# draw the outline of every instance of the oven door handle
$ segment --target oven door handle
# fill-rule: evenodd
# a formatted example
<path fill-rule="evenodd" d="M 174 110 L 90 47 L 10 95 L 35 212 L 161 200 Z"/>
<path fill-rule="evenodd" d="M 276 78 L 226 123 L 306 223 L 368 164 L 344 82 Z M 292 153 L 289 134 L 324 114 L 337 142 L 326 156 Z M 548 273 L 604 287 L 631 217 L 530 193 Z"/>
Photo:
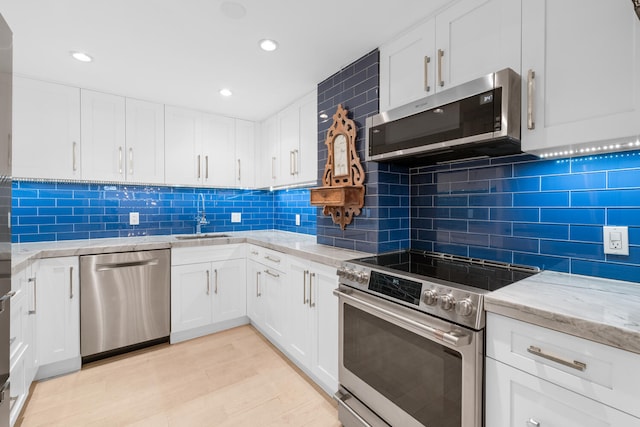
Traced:
<path fill-rule="evenodd" d="M 441 330 L 415 321 L 360 299 L 355 297 L 340 289 L 336 289 L 332 292 L 340 298 L 344 298 L 345 300 L 354 302 L 371 310 L 385 315 L 392 318 L 401 323 L 409 325 L 427 334 L 432 337 L 456 347 L 460 347 L 470 344 L 471 340 L 471 336 L 470 335 L 458 332 L 446 332 Z"/>
<path fill-rule="evenodd" d="M 360 422 L 363 427 L 372 427 L 370 423 L 369 423 L 363 418 L 355 411 L 345 402 L 348 399 L 353 397 L 349 395 L 341 393 L 339 390 L 334 396 L 337 403 L 351 414 L 356 420 Z"/>

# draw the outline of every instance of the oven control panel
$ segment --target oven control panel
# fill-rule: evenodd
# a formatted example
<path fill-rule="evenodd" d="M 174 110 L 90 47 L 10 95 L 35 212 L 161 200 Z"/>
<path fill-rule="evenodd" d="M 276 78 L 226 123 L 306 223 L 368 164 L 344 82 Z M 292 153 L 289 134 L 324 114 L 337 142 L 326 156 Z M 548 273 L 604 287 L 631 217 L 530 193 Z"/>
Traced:
<path fill-rule="evenodd" d="M 483 296 L 478 293 L 468 291 L 463 287 L 449 286 L 398 274 L 392 274 L 382 271 L 347 262 L 337 270 L 340 283 L 381 297 L 435 316 L 475 329 L 484 328 L 483 303 Z"/>

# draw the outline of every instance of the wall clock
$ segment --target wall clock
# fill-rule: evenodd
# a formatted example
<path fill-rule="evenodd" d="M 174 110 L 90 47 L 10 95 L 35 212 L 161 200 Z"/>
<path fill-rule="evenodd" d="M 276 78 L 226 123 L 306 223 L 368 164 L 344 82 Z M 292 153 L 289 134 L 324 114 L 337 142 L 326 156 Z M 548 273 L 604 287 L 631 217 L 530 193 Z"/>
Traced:
<path fill-rule="evenodd" d="M 346 226 L 352 222 L 354 216 L 359 215 L 364 204 L 364 184 L 365 174 L 355 147 L 357 128 L 353 120 L 347 118 L 348 110 L 339 105 L 333 117 L 333 123 L 328 131 L 325 141 L 328 151 L 327 159 L 322 180 L 323 187 L 311 189 L 311 205 L 323 206 L 323 213 L 332 217 L 334 223 L 338 224 L 344 230 Z"/>

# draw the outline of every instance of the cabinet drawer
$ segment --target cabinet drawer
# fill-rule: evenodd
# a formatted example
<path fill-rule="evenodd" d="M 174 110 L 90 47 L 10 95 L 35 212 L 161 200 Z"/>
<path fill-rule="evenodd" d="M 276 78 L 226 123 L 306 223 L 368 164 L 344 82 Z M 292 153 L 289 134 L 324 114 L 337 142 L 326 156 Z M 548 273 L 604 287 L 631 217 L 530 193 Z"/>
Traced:
<path fill-rule="evenodd" d="M 270 268 L 286 272 L 288 269 L 288 258 L 286 254 L 273 250 L 254 245 L 250 245 L 248 258 L 258 262 Z"/>
<path fill-rule="evenodd" d="M 486 425 L 493 427 L 535 426 L 548 427 L 640 427 L 640 419 L 570 391 L 492 359 L 488 359 L 486 365 Z"/>
<path fill-rule="evenodd" d="M 205 262 L 209 262 L 240 258 L 245 258 L 245 244 L 221 244 L 223 245 L 200 246 L 171 249 L 171 265 L 181 265 Z"/>
<path fill-rule="evenodd" d="M 27 315 L 26 310 L 26 300 L 24 297 L 24 292 L 18 291 L 10 300 L 10 338 L 9 336 L 10 359 L 14 360 L 24 345 L 24 335 L 25 327 L 24 323 Z"/>
<path fill-rule="evenodd" d="M 637 392 L 640 381 L 640 372 L 637 368 L 640 364 L 640 355 L 541 327 L 491 313 L 487 313 L 487 356 L 595 400 L 640 417 Z"/>

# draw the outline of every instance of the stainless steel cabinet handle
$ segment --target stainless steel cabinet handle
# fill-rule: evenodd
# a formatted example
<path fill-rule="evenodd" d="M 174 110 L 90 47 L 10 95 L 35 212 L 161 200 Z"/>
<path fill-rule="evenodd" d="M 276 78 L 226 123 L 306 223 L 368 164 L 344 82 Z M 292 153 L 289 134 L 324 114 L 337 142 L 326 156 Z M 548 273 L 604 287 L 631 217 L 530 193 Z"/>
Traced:
<path fill-rule="evenodd" d="M 529 68 L 527 76 L 527 129 L 531 130 L 535 129 L 534 102 L 534 91 L 535 71 Z"/>
<path fill-rule="evenodd" d="M 281 276 L 277 273 L 274 273 L 267 269 L 266 271 L 265 269 L 265 273 L 271 276 L 277 278 Z"/>
<path fill-rule="evenodd" d="M 133 148 L 129 148 L 129 162 L 128 160 L 129 166 L 129 172 L 128 172 L 131 176 L 133 173 Z"/>
<path fill-rule="evenodd" d="M 254 255 L 259 255 L 259 252 L 257 251 L 253 251 L 252 249 L 251 254 Z"/>
<path fill-rule="evenodd" d="M 315 273 L 311 273 L 310 275 L 309 282 L 309 306 L 312 308 L 316 306 L 315 302 L 313 302 L 313 290 L 312 292 L 313 277 L 314 279 L 316 275 Z"/>
<path fill-rule="evenodd" d="M 73 140 L 72 147 L 72 169 L 74 172 L 77 171 L 76 153 L 76 149 L 77 143 L 74 141 Z"/>
<path fill-rule="evenodd" d="M 0 297 L 0 313 L 4 312 L 5 308 L 5 301 L 16 295 L 16 291 L 9 291 L 9 292 L 4 295 L 5 296 Z"/>
<path fill-rule="evenodd" d="M 201 177 L 201 155 L 198 155 L 197 158 L 197 179 L 200 179 Z"/>
<path fill-rule="evenodd" d="M 533 419 L 534 418 L 530 418 L 526 423 L 527 427 L 540 427 L 541 424 Z"/>
<path fill-rule="evenodd" d="M 73 266 L 70 267 L 69 281 L 70 299 L 73 299 Z"/>
<path fill-rule="evenodd" d="M 261 293 L 259 288 L 259 284 L 260 280 L 259 280 L 261 273 L 262 272 L 258 272 L 260 271 L 256 272 L 256 296 L 259 297 L 261 296 Z"/>
<path fill-rule="evenodd" d="M 118 150 L 119 150 L 118 157 L 118 173 L 121 174 L 123 173 L 123 148 L 120 146 Z"/>
<path fill-rule="evenodd" d="M 29 310 L 27 314 L 36 314 L 37 302 L 37 282 L 36 277 L 32 277 L 28 279 L 28 283 L 33 283 L 33 310 Z"/>
<path fill-rule="evenodd" d="M 430 57 L 425 55 L 424 60 L 424 91 L 426 92 L 430 92 L 430 88 L 428 74 L 428 65 L 430 62 Z"/>
<path fill-rule="evenodd" d="M 444 54 L 444 50 L 438 49 L 437 53 L 438 59 L 438 82 L 439 86 L 443 87 L 445 83 L 442 77 L 443 76 L 442 71 L 442 62 Z"/>
<path fill-rule="evenodd" d="M 208 179 L 209 177 L 209 163 L 208 159 L 209 157 L 207 154 L 205 157 L 205 179 Z"/>
<path fill-rule="evenodd" d="M 263 257 L 266 259 L 273 262 L 280 263 L 280 259 L 278 258 L 274 258 L 267 255 L 267 256 Z"/>
<path fill-rule="evenodd" d="M 214 293 L 217 294 L 218 294 L 218 270 L 216 269 L 214 269 L 215 282 Z"/>
<path fill-rule="evenodd" d="M 303 273 L 303 305 L 305 305 L 309 302 L 308 301 L 306 294 L 306 288 L 307 286 L 306 279 L 309 272 L 308 270 L 304 270 Z"/>
<path fill-rule="evenodd" d="M 294 175 L 295 174 L 294 165 L 294 157 L 295 155 L 293 150 L 291 151 L 290 152 L 290 175 Z"/>
<path fill-rule="evenodd" d="M 295 151 L 294 149 L 295 170 L 295 174 L 298 175 L 299 173 L 299 151 L 297 148 Z"/>
<path fill-rule="evenodd" d="M 574 360 L 573 361 L 564 359 L 544 352 L 541 348 L 531 345 L 527 349 L 528 352 L 535 355 L 540 357 L 554 362 L 580 371 L 584 371 L 587 367 L 586 363 Z"/>
<path fill-rule="evenodd" d="M 208 270 L 206 270 L 206 276 L 207 288 L 206 295 L 210 295 L 210 271 Z"/>
<path fill-rule="evenodd" d="M 238 174 L 237 177 L 238 181 L 241 181 L 241 159 L 237 159 L 238 170 Z"/>
<path fill-rule="evenodd" d="M 447 343 L 457 347 L 468 345 L 471 341 L 470 335 L 465 334 L 458 332 L 450 333 L 412 320 L 388 310 L 353 296 L 349 294 L 349 290 L 335 289 L 332 293 L 342 299 L 352 302 L 358 305 L 365 307 L 373 313 L 379 313 L 394 319 L 400 325 L 409 325 L 425 333 L 439 341 Z"/>
<path fill-rule="evenodd" d="M 275 165 L 276 157 L 272 157 L 272 165 L 271 163 L 272 169 L 272 179 L 276 180 Z"/>

